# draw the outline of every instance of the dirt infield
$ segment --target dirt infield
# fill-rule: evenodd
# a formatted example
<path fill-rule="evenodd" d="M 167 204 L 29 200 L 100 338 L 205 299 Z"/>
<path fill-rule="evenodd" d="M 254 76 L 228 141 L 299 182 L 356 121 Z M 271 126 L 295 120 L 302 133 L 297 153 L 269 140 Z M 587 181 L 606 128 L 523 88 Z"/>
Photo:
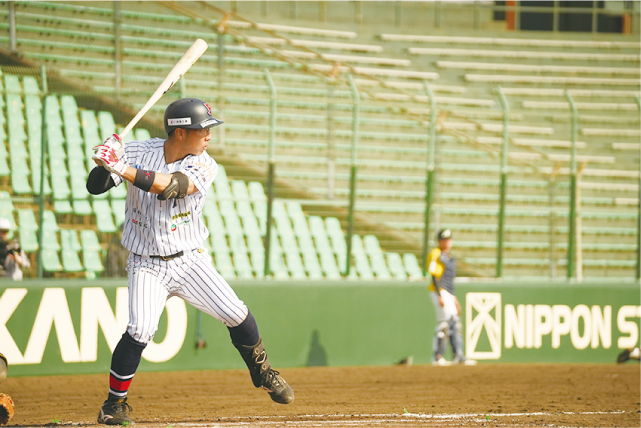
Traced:
<path fill-rule="evenodd" d="M 196 427 L 300 427 L 385 426 L 389 427 L 446 426 L 640 426 L 640 364 L 623 365 L 543 365 L 489 364 L 472 367 L 447 367 L 417 366 L 318 368 L 289 369 L 281 371 L 297 393 L 295 402 L 287 406 L 273 403 L 262 390 L 254 389 L 246 371 L 202 371 L 137 374 L 129 393 L 129 401 L 134 409 L 132 416 L 138 426 L 166 428 L 183 426 Z M 60 425 L 95 425 L 99 408 L 105 397 L 108 379 L 106 375 L 7 378 L 0 390 L 13 396 L 16 406 L 16 415 L 10 423 L 16 426 Z"/>

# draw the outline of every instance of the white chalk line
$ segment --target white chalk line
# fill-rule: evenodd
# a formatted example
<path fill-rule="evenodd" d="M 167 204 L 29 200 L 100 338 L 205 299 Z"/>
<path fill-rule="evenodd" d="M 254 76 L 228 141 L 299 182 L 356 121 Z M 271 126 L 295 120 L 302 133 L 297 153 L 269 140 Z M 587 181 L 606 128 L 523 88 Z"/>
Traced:
<path fill-rule="evenodd" d="M 232 420 L 234 418 L 223 418 L 216 422 L 206 423 L 182 422 L 170 424 L 172 427 L 213 428 L 245 427 L 250 426 L 272 426 L 286 424 L 291 427 L 318 426 L 347 426 L 379 425 L 388 424 L 392 421 L 401 424 L 415 422 L 421 420 L 429 420 L 445 422 L 460 419 L 466 419 L 481 423 L 486 422 L 486 417 L 494 418 L 511 417 L 576 415 L 613 415 L 629 413 L 628 411 L 605 411 L 575 412 L 559 411 L 557 412 L 534 412 L 512 413 L 456 413 L 434 414 L 416 413 L 380 414 L 322 414 L 291 416 L 264 416 L 244 417 L 242 421 Z M 303 420 L 295 420 L 299 417 Z M 356 420 L 352 418 L 363 418 Z M 325 420 L 330 418 L 335 420 Z"/>

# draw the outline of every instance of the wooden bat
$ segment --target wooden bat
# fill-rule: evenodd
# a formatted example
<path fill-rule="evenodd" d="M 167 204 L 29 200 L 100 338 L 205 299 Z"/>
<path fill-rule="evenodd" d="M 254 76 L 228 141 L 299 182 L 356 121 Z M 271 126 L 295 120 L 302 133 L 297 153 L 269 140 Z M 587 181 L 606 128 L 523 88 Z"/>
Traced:
<path fill-rule="evenodd" d="M 181 78 L 204 53 L 208 47 L 207 43 L 201 39 L 197 39 L 176 64 L 146 103 L 136 115 L 123 130 L 119 135 L 122 140 L 133 128 L 139 121 L 149 110 L 152 106 L 156 104 L 163 95 L 172 88 L 175 83 Z"/>

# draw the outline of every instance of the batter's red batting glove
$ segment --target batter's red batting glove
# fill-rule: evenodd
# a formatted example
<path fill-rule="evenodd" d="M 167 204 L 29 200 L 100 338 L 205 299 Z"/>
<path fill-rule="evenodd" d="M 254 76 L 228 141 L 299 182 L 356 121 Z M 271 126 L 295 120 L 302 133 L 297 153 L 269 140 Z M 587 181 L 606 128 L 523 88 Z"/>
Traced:
<path fill-rule="evenodd" d="M 127 169 L 127 165 L 121 160 L 117 157 L 115 152 L 113 148 L 105 145 L 100 145 L 96 153 L 91 158 L 101 161 L 103 166 L 109 171 L 116 174 L 122 176 Z"/>
<path fill-rule="evenodd" d="M 94 153 L 96 153 L 101 147 L 106 146 L 113 148 L 115 153 L 118 158 L 121 158 L 124 152 L 124 147 L 121 139 L 118 134 L 113 134 L 102 143 L 104 144 L 98 145 L 93 147 Z"/>

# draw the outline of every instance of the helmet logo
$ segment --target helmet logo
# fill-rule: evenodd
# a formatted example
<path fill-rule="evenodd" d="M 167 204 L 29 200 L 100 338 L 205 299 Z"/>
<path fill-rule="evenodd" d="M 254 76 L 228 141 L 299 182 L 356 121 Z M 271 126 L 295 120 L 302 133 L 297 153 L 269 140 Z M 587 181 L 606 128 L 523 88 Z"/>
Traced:
<path fill-rule="evenodd" d="M 210 107 L 207 103 L 203 103 L 203 104 L 207 109 L 209 117 L 210 116 L 212 115 L 212 111 Z"/>
<path fill-rule="evenodd" d="M 207 126 L 214 125 L 219 123 L 221 122 L 215 119 L 211 119 L 206 121 L 205 121 L 200 124 L 202 128 L 209 127 Z"/>
<path fill-rule="evenodd" d="M 172 118 L 167 120 L 167 125 L 170 126 L 191 125 L 191 117 L 187 117 L 185 118 Z"/>

